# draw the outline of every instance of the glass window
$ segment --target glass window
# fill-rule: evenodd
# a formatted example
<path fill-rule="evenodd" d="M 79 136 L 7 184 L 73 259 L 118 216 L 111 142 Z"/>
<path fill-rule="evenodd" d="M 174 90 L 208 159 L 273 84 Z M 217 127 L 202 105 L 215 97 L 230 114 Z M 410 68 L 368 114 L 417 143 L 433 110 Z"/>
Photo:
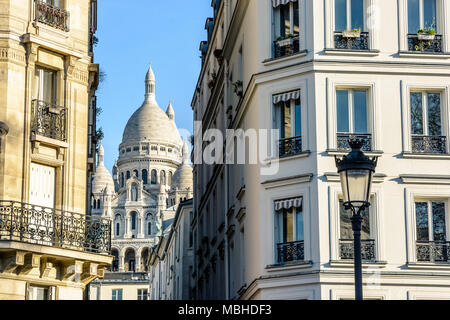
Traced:
<path fill-rule="evenodd" d="M 143 182 L 145 185 L 148 184 L 148 172 L 145 168 L 143 171 L 142 169 L 142 178 Z"/>
<path fill-rule="evenodd" d="M 136 214 L 134 211 L 131 215 L 131 224 L 132 230 L 136 230 Z"/>
<path fill-rule="evenodd" d="M 441 98 L 441 93 L 421 92 L 410 92 L 411 114 L 411 134 L 415 135 L 434 136 L 442 136 Z"/>
<path fill-rule="evenodd" d="M 301 106 L 300 99 L 292 99 L 285 102 L 281 102 L 275 105 L 274 110 L 274 128 L 280 130 L 280 139 L 286 139 L 294 137 L 302 137 L 301 110 Z"/>
<path fill-rule="evenodd" d="M 301 208 L 296 209 L 292 208 L 290 209 L 284 209 L 276 214 L 276 228 L 278 232 L 277 237 L 277 243 L 287 243 L 299 241 L 304 241 L 304 231 L 303 212 Z"/>
<path fill-rule="evenodd" d="M 157 172 L 156 170 L 152 170 L 151 175 L 151 184 L 157 184 Z"/>
<path fill-rule="evenodd" d="M 335 0 L 335 31 L 343 31 L 347 29 L 347 0 Z"/>
<path fill-rule="evenodd" d="M 416 221 L 416 229 L 417 233 L 416 236 L 418 241 L 440 241 L 446 241 L 446 203 L 442 201 L 418 201 L 415 203 Z"/>
<path fill-rule="evenodd" d="M 37 99 L 44 102 L 51 104 L 56 105 L 57 96 L 56 77 L 57 72 L 55 71 L 40 67 L 36 67 L 36 75 L 38 83 L 38 95 Z"/>
<path fill-rule="evenodd" d="M 291 34 L 297 36 L 299 35 L 299 11 L 298 2 L 290 2 L 284 5 L 280 5 L 274 9 L 274 17 L 276 29 L 275 32 L 275 38 L 279 37 L 284 38 Z"/>
<path fill-rule="evenodd" d="M 365 134 L 369 132 L 368 119 L 367 90 L 336 90 L 337 128 L 339 133 L 360 133 Z"/>
<path fill-rule="evenodd" d="M 122 297 L 123 291 L 122 289 L 113 289 L 112 292 L 112 300 L 123 300 L 123 295 Z"/>
<path fill-rule="evenodd" d="M 343 203 L 343 200 L 339 200 L 340 210 L 340 239 L 345 240 L 351 240 L 354 238 L 353 233 L 351 220 L 352 216 L 351 210 L 345 210 Z M 370 215 L 370 209 L 366 209 L 362 214 L 363 220 L 362 224 L 361 237 L 362 240 L 371 240 Z"/>
<path fill-rule="evenodd" d="M 337 126 L 338 132 L 340 132 L 345 133 L 350 132 L 349 119 L 349 103 L 348 96 L 349 98 L 348 91 L 346 90 L 337 90 Z"/>
<path fill-rule="evenodd" d="M 29 288 L 29 300 L 41 300 L 39 301 L 46 300 L 50 300 L 50 298 L 49 291 L 50 293 L 49 287 L 31 286 Z"/>
<path fill-rule="evenodd" d="M 360 29 L 358 30 L 364 31 L 364 0 L 335 0 L 335 32 L 341 32 L 347 30 Z"/>
<path fill-rule="evenodd" d="M 148 290 L 146 289 L 138 289 L 138 299 L 139 301 L 143 300 L 147 300 L 148 296 Z"/>
<path fill-rule="evenodd" d="M 417 34 L 419 29 L 425 28 L 426 29 L 433 29 L 437 31 L 438 27 L 437 18 L 437 5 L 436 0 L 408 0 L 408 34 Z"/>

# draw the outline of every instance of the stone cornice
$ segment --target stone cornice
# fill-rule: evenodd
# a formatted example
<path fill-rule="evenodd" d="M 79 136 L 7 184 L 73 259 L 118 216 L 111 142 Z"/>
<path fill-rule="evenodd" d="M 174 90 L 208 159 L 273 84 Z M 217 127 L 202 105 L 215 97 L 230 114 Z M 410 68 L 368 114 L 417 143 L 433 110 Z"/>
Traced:
<path fill-rule="evenodd" d="M 26 65 L 26 57 L 25 53 L 20 50 L 12 48 L 4 47 L 0 47 L 0 62 L 14 62 L 24 66 Z"/>
<path fill-rule="evenodd" d="M 443 185 L 450 185 L 450 176 L 446 175 L 437 175 L 415 174 L 413 175 L 407 174 L 403 175 L 400 175 L 400 178 L 403 184 L 429 184 L 434 185 L 438 184 Z"/>

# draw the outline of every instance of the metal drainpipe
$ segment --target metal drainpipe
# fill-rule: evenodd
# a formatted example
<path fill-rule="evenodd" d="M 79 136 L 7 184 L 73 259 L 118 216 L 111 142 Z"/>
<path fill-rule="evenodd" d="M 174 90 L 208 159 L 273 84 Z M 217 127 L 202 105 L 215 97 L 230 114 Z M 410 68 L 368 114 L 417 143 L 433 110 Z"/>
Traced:
<path fill-rule="evenodd" d="M 227 212 L 229 208 L 228 207 L 228 200 L 229 196 L 228 191 L 228 173 L 229 167 L 225 162 L 224 169 L 224 176 L 225 196 L 224 200 L 225 228 L 224 242 L 225 264 L 226 298 L 228 300 L 230 300 L 230 277 L 229 258 L 228 237 L 226 233 L 228 229 L 228 225 L 229 225 Z M 224 66 L 225 76 L 225 92 L 226 92 L 224 100 L 224 107 L 226 112 L 228 104 L 228 92 L 229 88 L 228 81 L 228 63 L 224 58 L 225 68 Z M 224 122 L 225 120 L 225 128 L 227 128 L 227 115 L 225 112 Z M 228 1 L 224 4 L 228 5 Z M 225 151 L 226 153 L 226 146 Z"/>

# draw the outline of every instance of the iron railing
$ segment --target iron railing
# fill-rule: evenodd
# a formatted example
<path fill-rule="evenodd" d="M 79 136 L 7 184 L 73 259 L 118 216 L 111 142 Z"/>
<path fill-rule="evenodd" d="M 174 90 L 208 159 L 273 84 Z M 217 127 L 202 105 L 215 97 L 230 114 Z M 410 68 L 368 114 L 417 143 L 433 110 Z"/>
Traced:
<path fill-rule="evenodd" d="M 418 262 L 449 262 L 450 252 L 450 242 L 441 241 L 443 242 L 435 241 L 437 242 L 429 241 L 417 241 L 416 246 L 416 256 Z"/>
<path fill-rule="evenodd" d="M 278 58 L 299 53 L 300 49 L 299 43 L 299 37 L 292 37 L 294 38 L 289 38 L 282 40 L 278 40 L 274 41 L 274 58 Z"/>
<path fill-rule="evenodd" d="M 293 156 L 301 153 L 302 151 L 302 137 L 292 137 L 294 138 L 289 138 L 280 140 L 279 143 L 279 157 L 284 157 Z"/>
<path fill-rule="evenodd" d="M 435 53 L 443 53 L 443 39 L 442 35 L 434 35 L 434 38 L 429 40 L 419 39 L 419 35 L 415 34 L 408 34 L 408 51 L 414 52 Z"/>
<path fill-rule="evenodd" d="M 63 107 L 54 105 L 43 101 L 37 100 L 32 100 L 32 119 L 31 130 L 34 134 L 41 135 L 45 137 L 54 139 L 62 141 L 66 141 L 67 138 L 66 133 L 66 116 L 67 110 Z"/>
<path fill-rule="evenodd" d="M 39 0 L 35 0 L 35 21 L 41 23 L 45 24 L 57 29 L 67 32 L 70 30 L 70 16 L 69 12 L 58 7 L 50 5 L 45 2 Z"/>
<path fill-rule="evenodd" d="M 447 138 L 444 136 L 412 136 L 412 152 L 415 153 L 443 154 L 447 154 Z"/>
<path fill-rule="evenodd" d="M 361 32 L 359 37 L 344 37 L 343 33 L 341 32 L 335 32 L 334 37 L 335 49 L 356 50 L 369 50 L 369 33 L 367 32 Z"/>
<path fill-rule="evenodd" d="M 104 254 L 110 254 L 111 250 L 111 220 L 102 218 L 87 216 L 80 214 L 11 201 L 0 201 L 0 241 L 17 241 L 21 242 L 74 250 L 88 252 Z"/>
<path fill-rule="evenodd" d="M 278 263 L 283 263 L 295 261 L 303 261 L 304 259 L 304 241 L 295 241 L 297 242 L 281 243 L 277 244 L 277 251 Z"/>
<path fill-rule="evenodd" d="M 361 257 L 363 261 L 376 261 L 375 250 L 375 240 L 371 239 L 369 240 L 361 240 Z M 354 260 L 354 239 L 340 239 L 340 256 L 341 260 Z"/>
<path fill-rule="evenodd" d="M 364 141 L 364 143 L 361 149 L 364 151 L 369 152 L 367 151 L 372 151 L 372 135 L 370 134 L 364 134 L 342 133 L 338 133 L 337 136 L 337 149 L 340 150 L 351 150 L 351 148 L 348 141 L 352 138 L 360 139 Z"/>

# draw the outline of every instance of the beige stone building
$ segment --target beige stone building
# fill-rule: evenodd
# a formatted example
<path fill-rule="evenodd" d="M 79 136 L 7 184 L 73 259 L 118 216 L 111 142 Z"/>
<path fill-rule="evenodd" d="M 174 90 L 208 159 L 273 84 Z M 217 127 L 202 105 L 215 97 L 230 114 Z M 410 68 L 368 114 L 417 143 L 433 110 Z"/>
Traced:
<path fill-rule="evenodd" d="M 111 265 L 110 246 L 110 221 L 99 218 L 86 217 L 87 207 L 86 198 L 88 174 L 88 161 L 88 157 L 92 157 L 92 131 L 88 132 L 88 120 L 91 128 L 94 124 L 92 101 L 98 81 L 98 65 L 93 64 L 93 35 L 95 31 L 97 2 L 92 0 L 0 0 L 0 108 L 1 138 L 0 161 L 0 299 L 83 299 L 84 289 L 89 282 L 103 275 L 105 268 Z"/>

